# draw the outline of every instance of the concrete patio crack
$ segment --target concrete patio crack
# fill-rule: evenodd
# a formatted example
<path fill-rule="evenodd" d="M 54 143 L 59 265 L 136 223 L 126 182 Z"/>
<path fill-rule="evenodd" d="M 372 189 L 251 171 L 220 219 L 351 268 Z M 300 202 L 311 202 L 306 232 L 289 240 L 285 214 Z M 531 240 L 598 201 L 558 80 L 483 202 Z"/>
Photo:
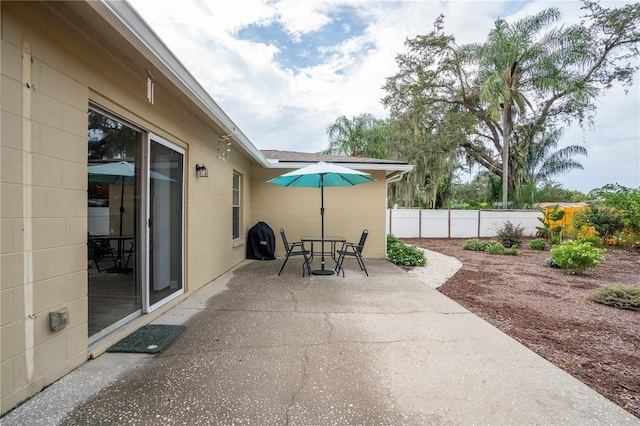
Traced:
<path fill-rule="evenodd" d="M 324 321 L 328 324 L 329 328 L 329 331 L 326 343 L 331 343 L 334 331 L 334 326 L 330 320 L 329 319 L 329 315 L 327 312 L 323 312 L 324 316 Z"/>
<path fill-rule="evenodd" d="M 291 396 L 291 400 L 289 406 L 285 409 L 286 415 L 286 425 L 289 425 L 291 422 L 291 411 L 295 405 L 296 401 L 296 397 L 304 390 L 308 377 L 309 358 L 308 353 L 309 349 L 304 350 L 304 362 L 302 371 L 302 375 L 300 383 L 298 387 Z"/>

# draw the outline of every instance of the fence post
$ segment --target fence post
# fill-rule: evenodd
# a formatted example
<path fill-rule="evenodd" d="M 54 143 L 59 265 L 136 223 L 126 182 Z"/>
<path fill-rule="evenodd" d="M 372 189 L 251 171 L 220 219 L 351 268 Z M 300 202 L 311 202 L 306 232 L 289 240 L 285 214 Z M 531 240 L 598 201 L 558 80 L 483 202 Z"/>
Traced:
<path fill-rule="evenodd" d="M 392 219 L 392 215 L 393 209 L 389 209 L 389 234 L 393 235 L 392 226 L 393 221 Z"/>
<path fill-rule="evenodd" d="M 451 209 L 448 209 L 448 238 L 451 238 Z"/>
<path fill-rule="evenodd" d="M 419 223 L 418 226 L 418 238 L 422 238 L 421 228 L 422 223 L 421 218 L 422 210 L 423 209 L 419 208 L 419 214 L 418 219 Z"/>
<path fill-rule="evenodd" d="M 480 238 L 481 232 L 481 211 L 482 210 L 478 209 L 478 214 L 477 231 L 477 238 Z"/>

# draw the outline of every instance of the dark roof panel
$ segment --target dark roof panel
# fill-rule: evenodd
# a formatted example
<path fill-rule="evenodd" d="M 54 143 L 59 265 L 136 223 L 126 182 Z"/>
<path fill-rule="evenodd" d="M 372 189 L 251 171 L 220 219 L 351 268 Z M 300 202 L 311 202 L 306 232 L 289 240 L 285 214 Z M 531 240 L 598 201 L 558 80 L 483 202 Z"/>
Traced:
<path fill-rule="evenodd" d="M 281 163 L 292 162 L 300 163 L 301 162 L 317 162 L 322 161 L 334 163 L 356 163 L 379 164 L 400 164 L 404 165 L 409 163 L 406 162 L 390 160 L 364 157 L 345 156 L 317 153 L 307 153 L 290 151 L 268 150 L 261 150 L 262 154 L 268 159 L 272 160 L 276 160 Z"/>

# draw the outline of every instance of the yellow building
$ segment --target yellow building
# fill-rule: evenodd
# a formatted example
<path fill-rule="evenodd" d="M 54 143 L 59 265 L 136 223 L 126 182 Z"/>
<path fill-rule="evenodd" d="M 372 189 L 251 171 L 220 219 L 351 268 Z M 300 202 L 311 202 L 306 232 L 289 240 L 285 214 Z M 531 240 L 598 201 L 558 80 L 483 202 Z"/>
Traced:
<path fill-rule="evenodd" d="M 333 161 L 369 173 L 378 181 L 353 188 L 326 188 L 325 193 L 325 227 L 333 233 L 356 241 L 364 227 L 370 230 L 365 256 L 382 258 L 385 254 L 386 183 L 411 170 L 407 163 L 272 151 L 260 152 L 213 100 L 126 2 L 73 1 L 1 2 L 2 45 L 0 210 L 1 214 L 0 300 L 1 304 L 1 410 L 3 414 L 126 335 L 154 318 L 245 259 L 245 236 L 252 225 L 263 220 L 276 230 L 284 226 L 290 239 L 320 232 L 320 191 L 308 188 L 285 188 L 265 183 L 268 179 L 319 160 Z M 282 245 L 278 241 L 276 255 L 282 255 Z"/>

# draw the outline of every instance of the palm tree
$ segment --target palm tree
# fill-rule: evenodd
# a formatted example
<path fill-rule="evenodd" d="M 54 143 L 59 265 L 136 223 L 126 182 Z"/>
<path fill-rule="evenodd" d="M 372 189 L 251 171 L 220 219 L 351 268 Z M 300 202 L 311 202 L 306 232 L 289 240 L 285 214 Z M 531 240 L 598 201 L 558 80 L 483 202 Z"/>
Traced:
<path fill-rule="evenodd" d="M 540 183 L 550 182 L 552 178 L 576 169 L 583 170 L 582 164 L 573 158 L 577 155 L 587 156 L 587 149 L 579 145 L 571 145 L 557 150 L 558 144 L 563 132 L 559 129 L 553 129 L 544 133 L 540 132 L 530 135 L 522 128 L 514 136 L 514 150 L 515 161 L 519 163 L 517 177 L 520 185 L 529 185 L 532 189 L 530 193 L 532 205 L 534 201 L 535 189 Z"/>
<path fill-rule="evenodd" d="M 355 116 L 351 120 L 344 116 L 338 117 L 334 123 L 330 124 L 327 128 L 327 134 L 329 138 L 329 147 L 323 152 L 329 154 L 353 156 L 366 156 L 376 158 L 386 158 L 388 154 L 387 139 L 389 127 L 385 121 L 376 119 L 372 114 L 366 113 Z"/>
<path fill-rule="evenodd" d="M 603 8 L 597 1 L 583 0 L 584 19 L 580 24 L 550 27 L 561 18 L 557 9 L 549 9 L 510 25 L 502 20 L 497 21 L 486 43 L 457 45 L 454 37 L 444 33 L 443 16 L 438 17 L 431 32 L 406 41 L 407 51 L 395 57 L 399 71 L 386 81 L 383 105 L 390 109 L 391 119 L 396 120 L 406 116 L 427 114 L 440 118 L 448 112 L 456 113 L 461 137 L 449 138 L 450 143 L 463 150 L 467 165 L 478 165 L 502 179 L 502 203 L 506 208 L 510 189 L 517 197 L 519 161 L 512 160 L 519 149 L 512 150 L 513 129 L 528 125 L 532 132 L 543 132 L 547 129 L 577 122 L 581 125 L 591 122 L 597 109 L 597 98 L 617 83 L 627 87 L 632 84 L 640 66 L 637 61 L 640 42 L 640 3 L 629 4 L 619 8 Z M 414 141 L 410 136 L 400 140 Z"/>
<path fill-rule="evenodd" d="M 511 142 L 516 124 L 525 115 L 526 109 L 535 110 L 526 94 L 549 92 L 561 89 L 561 84 L 567 82 L 562 70 L 564 64 L 575 63 L 578 57 L 569 58 L 575 51 L 567 47 L 575 47 L 576 33 L 573 28 L 555 28 L 541 33 L 560 19 L 560 12 L 554 7 L 511 24 L 503 20 L 496 21 L 495 27 L 489 34 L 487 42 L 478 48 L 478 52 L 481 69 L 479 76 L 480 88 L 480 99 L 488 105 L 488 113 L 501 124 L 502 144 L 499 151 L 502 158 L 502 198 L 503 208 L 507 208 L 509 186 L 514 187 L 516 176 L 510 176 L 509 154 Z"/>

